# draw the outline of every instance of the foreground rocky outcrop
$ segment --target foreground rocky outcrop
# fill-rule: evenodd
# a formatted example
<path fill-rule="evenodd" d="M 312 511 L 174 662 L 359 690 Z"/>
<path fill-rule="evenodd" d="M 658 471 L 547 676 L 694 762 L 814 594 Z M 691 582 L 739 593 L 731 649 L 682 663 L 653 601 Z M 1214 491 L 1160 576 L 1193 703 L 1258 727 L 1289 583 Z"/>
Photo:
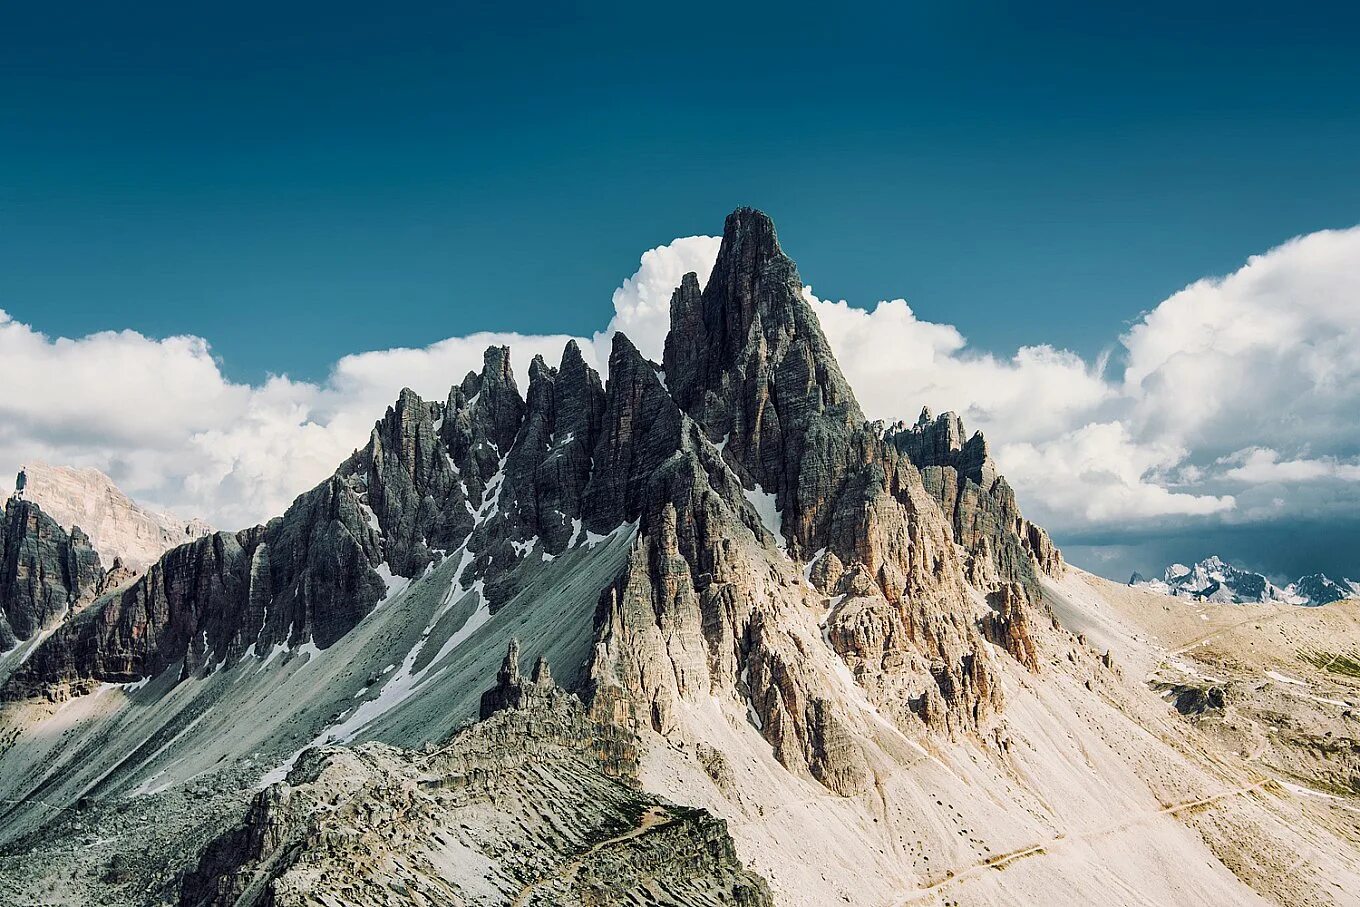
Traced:
<path fill-rule="evenodd" d="M 637 789 L 637 738 L 625 729 L 590 715 L 575 696 L 554 686 L 546 664 L 539 663 L 530 681 L 521 677 L 518 644 L 513 642 L 497 683 L 483 698 L 485 718 L 439 747 L 416 753 L 378 744 L 308 751 L 282 782 L 257 795 L 241 825 L 214 841 L 182 884 L 180 903 L 186 907 L 236 907 L 341 903 L 358 907 L 398 902 L 493 905 L 654 905 L 764 907 L 773 903 L 766 883 L 742 867 L 723 821 L 701 810 L 668 804 Z"/>

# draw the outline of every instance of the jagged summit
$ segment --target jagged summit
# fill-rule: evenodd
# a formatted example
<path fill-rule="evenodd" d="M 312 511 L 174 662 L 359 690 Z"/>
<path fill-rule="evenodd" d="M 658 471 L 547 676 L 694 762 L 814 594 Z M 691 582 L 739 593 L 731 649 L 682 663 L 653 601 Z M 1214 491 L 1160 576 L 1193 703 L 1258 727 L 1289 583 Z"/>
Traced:
<path fill-rule="evenodd" d="M 718 255 L 705 287 L 700 292 L 696 275 L 687 274 L 671 300 L 671 324 L 663 359 L 669 388 L 683 409 L 695 411 L 720 428 L 733 421 L 745 426 L 757 422 L 760 412 L 722 412 L 723 394 L 752 389 L 756 381 L 774 381 L 787 396 L 785 406 L 813 408 L 842 407 L 845 419 L 852 424 L 863 422 L 862 413 L 830 350 L 815 314 L 802 295 L 803 286 L 794 262 L 780 249 L 773 223 L 766 214 L 751 208 L 740 208 L 727 217 Z"/>

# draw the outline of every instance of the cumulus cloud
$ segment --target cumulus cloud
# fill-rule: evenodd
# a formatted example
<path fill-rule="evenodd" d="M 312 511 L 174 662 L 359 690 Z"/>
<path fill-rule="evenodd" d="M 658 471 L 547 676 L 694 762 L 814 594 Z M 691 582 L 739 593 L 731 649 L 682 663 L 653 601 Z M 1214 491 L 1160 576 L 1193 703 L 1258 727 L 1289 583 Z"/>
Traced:
<path fill-rule="evenodd" d="M 1201 494 L 1179 489 L 1169 478 L 1170 470 L 1185 459 L 1186 451 L 1163 442 L 1138 442 L 1122 422 L 1089 423 L 1045 442 L 1003 443 L 996 452 L 997 459 L 1007 469 L 1028 507 L 1031 516 L 1051 525 L 1108 525 L 1118 521 L 1146 521 L 1158 518 L 1217 514 L 1234 509 L 1237 501 L 1230 495 Z"/>
<path fill-rule="evenodd" d="M 643 355 L 655 361 L 660 361 L 669 324 L 669 304 L 672 295 L 686 273 L 695 272 L 701 286 L 706 285 L 719 249 L 721 238 L 712 236 L 694 236 L 676 239 L 672 243 L 649 250 L 642 255 L 639 269 L 615 290 L 612 298 L 615 314 L 607 330 L 595 335 L 597 355 L 606 362 L 610 340 L 616 330 L 625 333 Z"/>
<path fill-rule="evenodd" d="M 1289 455 L 1306 445 L 1323 454 L 1356 447 L 1354 419 L 1344 415 L 1360 406 L 1360 228 L 1323 231 L 1299 237 L 1252 259 L 1228 277 L 1196 281 L 1147 313 L 1121 338 L 1128 355 L 1120 391 L 1135 403 L 1130 418 L 1140 435 L 1172 438 L 1205 455 L 1226 453 L 1251 446 L 1268 446 Z"/>
<path fill-rule="evenodd" d="M 1015 441 L 1049 438 L 1098 410 L 1114 393 L 1102 378 L 1100 365 L 1090 365 L 1076 354 L 1046 346 L 1021 347 L 1009 360 L 969 349 L 964 336 L 953 326 L 919 320 L 904 299 L 879 302 L 872 311 L 853 307 L 845 301 L 832 302 L 818 299 L 809 287 L 804 290 L 866 414 L 875 419 L 893 420 L 912 417 L 923 407 L 957 412 L 969 426 Z"/>
<path fill-rule="evenodd" d="M 1360 463 L 1340 461 L 1333 457 L 1282 459 L 1277 451 L 1261 447 L 1255 447 L 1240 451 L 1218 460 L 1219 464 L 1229 467 L 1220 474 L 1221 479 L 1253 485 L 1311 482 L 1331 479 L 1348 482 L 1360 482 Z"/>
<path fill-rule="evenodd" d="M 959 412 L 970 429 L 983 429 L 1026 510 L 1063 536 L 1149 532 L 1153 527 L 1262 523 L 1352 511 L 1360 501 L 1360 430 L 1353 416 L 1360 400 L 1360 228 L 1308 234 L 1255 257 L 1229 276 L 1197 281 L 1141 315 L 1112 345 L 1113 356 L 1094 361 L 1048 345 L 1022 347 L 1007 357 L 975 349 L 955 326 L 921 320 L 903 298 L 865 309 L 804 291 L 868 416 L 886 420 L 913 419 L 922 406 Z M 372 424 L 404 385 L 435 400 L 480 363 L 485 346 L 507 344 L 522 385 L 534 354 L 555 363 L 569 337 L 489 333 L 444 339 L 425 347 L 356 353 L 337 362 L 323 383 L 298 382 L 279 375 L 255 386 L 231 382 L 222 374 L 204 338 L 148 338 L 131 331 L 98 333 L 76 339 L 46 337 L 0 312 L 0 383 L 24 392 L 0 394 L 0 475 L 11 475 L 21 461 L 38 458 L 105 469 L 134 496 L 227 526 L 245 525 L 279 513 L 292 497 L 329 474 L 343 457 L 365 441 Z M 662 357 L 671 293 L 688 270 L 706 282 L 719 247 L 718 237 L 696 235 L 648 250 L 613 295 L 615 313 L 607 328 L 577 342 L 603 373 L 612 333 L 623 330 L 653 360 Z"/>

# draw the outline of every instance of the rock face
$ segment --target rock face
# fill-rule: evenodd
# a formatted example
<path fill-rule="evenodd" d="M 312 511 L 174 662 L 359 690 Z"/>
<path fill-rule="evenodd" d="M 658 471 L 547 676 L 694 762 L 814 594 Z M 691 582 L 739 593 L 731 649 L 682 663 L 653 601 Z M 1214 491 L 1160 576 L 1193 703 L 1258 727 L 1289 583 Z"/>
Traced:
<path fill-rule="evenodd" d="M 675 400 L 721 450 L 749 500 L 763 504 L 765 528 L 797 559 L 810 561 L 809 580 L 833 604 L 825 621 L 825 636 L 880 707 L 903 722 L 914 716 L 947 732 L 983 731 L 1001 705 L 1001 694 L 979 626 L 981 615 L 968 582 L 985 591 L 1017 578 L 1027 584 L 1025 608 L 1037 603 L 1036 569 L 1056 569 L 1060 562 L 1047 539 L 1020 520 L 1008 487 L 999 484 L 979 439 L 967 452 L 951 449 L 947 438 L 885 438 L 863 415 L 805 299 L 796 268 L 779 247 L 772 222 L 757 210 L 741 209 L 729 216 L 713 273 L 701 292 L 695 276 L 687 276 L 672 298 L 665 362 L 666 382 Z M 756 655 L 750 673 L 754 705 L 768 737 L 801 736 L 834 718 L 793 694 L 796 655 Z M 952 552 L 956 540 L 977 552 L 966 575 Z M 797 703 L 799 716 L 789 721 L 780 710 Z M 822 745 L 805 740 L 805 750 L 815 753 Z"/>
<path fill-rule="evenodd" d="M 76 468 L 30 461 L 21 472 L 23 488 L 17 493 L 24 499 L 37 504 L 61 526 L 80 525 L 103 560 L 104 569 L 110 569 L 114 558 L 121 559 L 126 568 L 142 571 L 171 548 L 210 533 L 213 529 L 200 519 L 183 519 L 174 515 L 151 510 L 135 502 L 120 490 L 108 476 L 93 468 Z"/>
<path fill-rule="evenodd" d="M 171 550 L 134 583 L 63 624 L 12 677 L 2 693 L 11 698 L 45 690 L 51 693 L 80 692 L 100 682 L 129 682 L 156 675 L 179 662 L 182 677 L 275 645 L 312 641 L 325 646 L 351 628 L 380 598 L 386 586 L 375 568 L 380 558 L 379 537 L 366 521 L 355 493 L 337 477 L 300 497 L 284 516 L 263 527 L 232 533 L 219 532 Z"/>
<path fill-rule="evenodd" d="M 91 600 L 99 591 L 105 578 L 99 557 L 79 527 L 66 531 L 34 502 L 19 496 L 6 501 L 0 529 L 0 652 L 53 623 L 79 604 Z"/>
<path fill-rule="evenodd" d="M 740 209 L 728 217 L 718 257 L 705 289 L 700 294 L 696 275 L 687 275 L 670 303 L 672 328 L 667 338 L 664 361 L 668 388 L 678 404 L 706 429 L 712 441 L 726 440 L 724 451 L 743 472 L 747 486 L 758 485 L 764 493 L 774 494 L 796 556 L 827 546 L 829 511 L 852 466 L 865 459 L 856 448 L 865 420 L 806 301 L 795 265 L 779 248 L 772 221 L 758 210 Z"/>
<path fill-rule="evenodd" d="M 1021 516 L 1013 490 L 997 470 L 981 432 L 966 436 L 961 418 L 950 412 L 933 419 L 930 410 L 925 408 L 914 427 L 899 423 L 887 432 L 888 441 L 911 460 L 921 472 L 925 487 L 938 501 L 953 527 L 955 538 L 969 553 L 965 568 L 971 583 L 984 587 L 1014 581 L 1036 589 L 1036 570 L 1060 578 L 1064 562 L 1044 530 Z"/>
<path fill-rule="evenodd" d="M 765 882 L 742 867 L 724 822 L 703 811 L 665 804 L 637 790 L 637 739 L 623 728 L 591 718 L 574 695 L 553 687 L 545 665 L 528 687 L 521 682 L 514 644 L 496 687 L 487 691 L 485 719 L 431 752 L 420 753 L 379 745 L 308 751 L 286 779 L 258 794 L 241 825 L 216 840 L 182 884 L 181 904 L 189 907 L 316 904 L 387 905 L 398 891 L 403 902 L 499 905 L 731 905 L 765 907 L 773 903 Z"/>

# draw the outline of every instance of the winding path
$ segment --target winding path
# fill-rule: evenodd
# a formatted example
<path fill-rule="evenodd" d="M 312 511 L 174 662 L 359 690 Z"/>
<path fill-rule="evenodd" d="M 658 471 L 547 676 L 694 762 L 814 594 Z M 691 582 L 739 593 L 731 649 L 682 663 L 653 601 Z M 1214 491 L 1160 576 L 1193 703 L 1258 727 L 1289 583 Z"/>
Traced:
<path fill-rule="evenodd" d="M 1250 785 L 1225 791 L 1215 795 L 1168 805 L 1157 810 L 1145 812 L 1132 818 L 1088 831 L 1072 835 L 1061 834 L 1047 841 L 988 857 L 956 870 L 946 870 L 946 877 L 937 882 L 914 891 L 897 903 L 897 907 L 905 907 L 937 894 L 943 889 L 991 870 L 1001 871 L 1019 860 L 1048 853 L 1072 841 L 1093 838 L 1129 829 L 1164 815 L 1172 815 L 1259 790 L 1273 782 L 1264 780 Z"/>
<path fill-rule="evenodd" d="M 673 825 L 679 820 L 667 813 L 663 808 L 654 806 L 648 808 L 642 815 L 637 826 L 630 830 L 614 837 L 598 842 L 563 866 L 556 874 L 539 879 L 524 886 L 512 902 L 512 907 L 526 907 L 536 890 L 542 887 L 559 881 L 570 884 L 588 858 L 602 849 L 639 837 L 653 831 Z"/>

